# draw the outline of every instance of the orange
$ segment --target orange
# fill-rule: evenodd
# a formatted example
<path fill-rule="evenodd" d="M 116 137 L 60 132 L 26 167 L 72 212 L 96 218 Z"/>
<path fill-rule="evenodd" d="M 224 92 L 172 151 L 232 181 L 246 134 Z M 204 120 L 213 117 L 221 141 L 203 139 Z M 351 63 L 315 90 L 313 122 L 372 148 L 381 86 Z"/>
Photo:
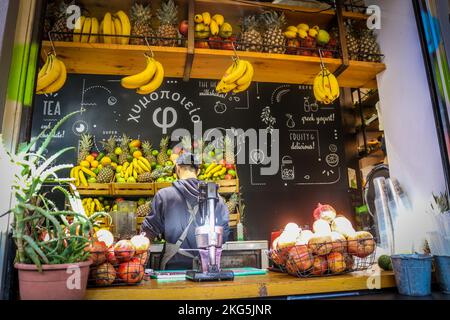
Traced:
<path fill-rule="evenodd" d="M 92 155 L 88 155 L 85 160 L 91 162 L 95 160 L 95 159 Z"/>
<path fill-rule="evenodd" d="M 133 152 L 133 156 L 134 158 L 138 158 L 142 157 L 142 152 L 138 150 Z"/>
<path fill-rule="evenodd" d="M 137 140 L 132 140 L 129 145 L 131 147 L 139 148 L 141 145 L 141 141 L 136 139 Z"/>

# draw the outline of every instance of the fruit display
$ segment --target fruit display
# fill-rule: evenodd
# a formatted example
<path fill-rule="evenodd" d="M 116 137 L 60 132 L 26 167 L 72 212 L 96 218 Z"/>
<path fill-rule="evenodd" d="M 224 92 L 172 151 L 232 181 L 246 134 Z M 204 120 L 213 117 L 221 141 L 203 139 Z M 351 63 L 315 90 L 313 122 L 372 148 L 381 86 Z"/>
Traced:
<path fill-rule="evenodd" d="M 227 93 L 231 92 L 236 93 L 242 92 L 248 89 L 251 84 L 253 79 L 254 71 L 252 64 L 246 60 L 239 59 L 235 59 L 230 67 L 226 71 L 220 82 L 216 85 L 216 91 L 219 93 Z"/>
<path fill-rule="evenodd" d="M 321 70 L 318 75 L 314 78 L 313 89 L 315 99 L 319 102 L 327 105 L 333 103 L 340 95 L 340 90 L 338 82 L 335 76 L 325 67 L 321 66 Z"/>
<path fill-rule="evenodd" d="M 92 286 L 106 286 L 124 284 L 136 284 L 141 282 L 144 278 L 144 271 L 148 258 L 148 253 L 150 246 L 150 240 L 143 235 L 136 235 L 129 240 L 125 239 L 121 240 L 116 243 L 109 242 L 107 246 L 104 240 L 110 241 L 112 235 L 109 231 L 103 230 L 98 230 L 94 236 L 94 242 L 89 248 L 91 260 L 93 260 L 91 267 L 88 284 Z"/>
<path fill-rule="evenodd" d="M 372 235 L 365 231 L 355 231 L 350 221 L 344 217 L 336 214 L 336 210 L 332 206 L 319 204 L 313 213 L 314 222 L 313 231 L 301 228 L 295 223 L 288 223 L 279 236 L 275 238 L 272 244 L 272 248 L 269 252 L 269 257 L 275 267 L 294 276 L 305 277 L 328 275 L 367 269 L 374 263 L 376 244 Z"/>
<path fill-rule="evenodd" d="M 105 14 L 99 28 L 99 32 L 101 41 L 107 44 L 120 44 L 124 45 L 129 44 L 131 32 L 131 23 L 129 17 L 124 11 L 120 10 L 113 14 L 107 11 Z"/>
<path fill-rule="evenodd" d="M 256 15 L 250 15 L 243 18 L 241 22 L 241 33 L 239 43 L 240 43 L 237 49 L 242 51 L 261 52 L 263 47 L 263 41 L 261 23 Z"/>
<path fill-rule="evenodd" d="M 346 24 L 346 39 L 349 56 L 350 60 L 355 60 L 373 62 L 381 62 L 382 58 L 380 47 L 377 41 L 377 38 L 373 30 L 366 28 L 358 29 L 350 19 Z"/>
<path fill-rule="evenodd" d="M 263 51 L 269 53 L 280 53 L 280 54 L 285 52 L 285 37 L 283 33 L 283 28 L 286 23 L 286 19 L 284 13 L 280 13 L 275 11 L 267 11 L 261 14 L 262 22 L 265 30 L 263 34 Z"/>
<path fill-rule="evenodd" d="M 63 87 L 66 81 L 67 77 L 67 71 L 64 62 L 58 59 L 54 53 L 47 54 L 46 62 L 40 70 L 38 74 L 36 89 L 36 94 L 49 94 L 57 92 Z"/>
<path fill-rule="evenodd" d="M 76 22 L 75 27 L 73 31 L 73 42 L 88 43 L 94 43 L 98 42 L 98 37 L 100 29 L 100 25 L 98 19 L 94 17 L 90 17 L 80 16 Z"/>
<path fill-rule="evenodd" d="M 194 25 L 195 47 L 198 48 L 224 49 L 229 50 L 233 49 L 231 42 L 235 41 L 237 39 L 231 39 L 233 33 L 233 29 L 230 23 L 226 22 L 224 16 L 220 14 L 211 15 L 208 11 L 194 15 Z"/>
<path fill-rule="evenodd" d="M 70 41 L 72 38 L 72 30 L 68 29 L 67 22 L 71 14 L 71 10 L 67 10 L 70 6 L 75 5 L 75 0 L 66 1 L 68 0 L 64 0 L 59 3 L 57 12 L 56 13 L 55 21 L 51 29 L 51 36 L 53 40 L 58 41 Z"/>

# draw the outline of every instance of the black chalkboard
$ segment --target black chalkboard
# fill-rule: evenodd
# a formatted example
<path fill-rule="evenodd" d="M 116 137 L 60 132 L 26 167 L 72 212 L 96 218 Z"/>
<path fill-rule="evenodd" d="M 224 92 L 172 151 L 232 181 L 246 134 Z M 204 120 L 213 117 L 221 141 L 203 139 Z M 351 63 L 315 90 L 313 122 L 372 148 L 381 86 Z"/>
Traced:
<path fill-rule="evenodd" d="M 267 239 L 271 231 L 290 221 L 294 221 L 304 225 L 310 223 L 311 214 L 317 202 L 330 203 L 343 213 L 349 214 L 351 209 L 348 197 L 348 177 L 344 154 L 344 140 L 339 103 L 327 106 L 316 103 L 310 86 L 288 85 L 269 83 L 254 83 L 247 92 L 236 94 L 219 94 L 214 91 L 216 80 L 193 80 L 186 82 L 169 77 L 158 91 L 144 97 L 120 86 L 120 76 L 70 75 L 64 88 L 56 94 L 37 96 L 33 112 L 32 136 L 36 136 L 44 127 L 54 123 L 66 114 L 84 108 L 84 112 L 70 119 L 61 129 L 49 148 L 51 152 L 70 145 L 76 146 L 81 132 L 88 132 L 95 137 L 94 148 L 101 149 L 100 142 L 112 135 L 120 136 L 123 132 L 134 138 L 149 139 L 157 146 L 162 136 L 171 134 L 174 130 L 182 128 L 194 133 L 194 124 L 201 120 L 203 131 L 212 128 L 242 130 L 254 129 L 257 134 L 267 137 L 267 131 L 279 130 L 279 161 L 275 175 L 261 175 L 261 168 L 268 168 L 266 162 L 277 154 L 276 150 L 268 150 L 260 138 L 260 145 L 254 146 L 245 145 L 238 145 L 238 155 L 245 156 L 248 164 L 238 165 L 238 172 L 246 205 L 246 226 L 249 237 L 253 239 Z M 66 154 L 64 162 L 73 163 L 76 158 L 76 152 Z M 256 162 L 249 165 L 249 158 Z"/>

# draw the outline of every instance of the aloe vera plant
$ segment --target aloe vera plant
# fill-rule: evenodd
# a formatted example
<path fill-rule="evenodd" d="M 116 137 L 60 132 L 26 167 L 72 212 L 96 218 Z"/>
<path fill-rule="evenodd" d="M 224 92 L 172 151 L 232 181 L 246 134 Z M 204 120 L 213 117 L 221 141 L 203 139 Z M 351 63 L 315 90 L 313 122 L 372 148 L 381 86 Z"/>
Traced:
<path fill-rule="evenodd" d="M 58 185 L 51 192 L 63 192 L 65 198 L 74 201 L 73 196 L 61 185 L 69 183 L 71 179 L 58 177 L 58 173 L 65 169 L 73 168 L 73 164 L 62 164 L 50 166 L 66 152 L 74 148 L 64 148 L 45 158 L 43 154 L 60 126 L 78 112 L 74 112 L 61 119 L 48 133 L 41 145 L 37 148 L 37 142 L 44 137 L 48 129 L 43 130 L 40 134 L 29 142 L 19 145 L 17 152 L 13 153 L 6 150 L 0 137 L 0 161 L 5 172 L 9 175 L 6 179 L 12 186 L 16 204 L 10 211 L 14 215 L 13 228 L 13 235 L 17 248 L 16 262 L 35 264 L 41 272 L 41 264 L 51 264 L 72 263 L 84 261 L 88 258 L 89 253 L 85 249 L 88 244 L 93 228 L 93 221 L 106 213 L 99 213 L 88 218 L 84 212 L 64 211 L 58 209 L 42 190 L 42 186 L 50 183 Z M 33 148 L 38 150 L 32 152 Z"/>

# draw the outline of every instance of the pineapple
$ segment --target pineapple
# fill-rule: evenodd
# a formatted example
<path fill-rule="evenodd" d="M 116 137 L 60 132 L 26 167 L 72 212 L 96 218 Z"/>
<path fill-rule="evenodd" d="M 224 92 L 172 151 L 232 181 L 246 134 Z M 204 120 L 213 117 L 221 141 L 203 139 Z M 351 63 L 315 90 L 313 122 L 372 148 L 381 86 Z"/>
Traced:
<path fill-rule="evenodd" d="M 157 10 L 157 16 L 160 22 L 160 25 L 157 31 L 157 36 L 161 38 L 172 38 L 175 40 L 165 39 L 158 39 L 158 45 L 163 46 L 170 46 L 172 47 L 177 46 L 178 30 L 176 25 L 177 25 L 178 8 L 175 4 L 173 0 L 169 0 L 161 3 L 161 8 Z"/>
<path fill-rule="evenodd" d="M 283 32 L 283 28 L 286 22 L 284 13 L 279 13 L 275 11 L 265 11 L 261 16 L 262 21 L 266 28 L 266 30 L 263 35 L 263 43 L 264 47 L 262 51 L 270 53 L 284 53 L 285 49 L 284 47 L 285 39 Z"/>
<path fill-rule="evenodd" d="M 182 148 L 183 152 L 192 152 L 192 143 L 191 138 L 188 134 L 188 136 L 184 136 L 181 141 Z"/>
<path fill-rule="evenodd" d="M 350 22 L 346 24 L 346 38 L 349 57 L 350 60 L 358 60 L 359 48 L 358 34 L 357 33 L 352 24 Z"/>
<path fill-rule="evenodd" d="M 143 173 L 139 175 L 138 174 L 137 180 L 138 182 L 143 183 L 147 183 L 152 181 L 152 177 L 150 172 L 145 172 Z"/>
<path fill-rule="evenodd" d="M 156 44 L 155 33 L 151 26 L 152 13 L 150 4 L 145 6 L 141 4 L 136 3 L 131 7 L 130 18 L 132 26 L 131 36 L 144 37 L 144 36 L 148 38 L 148 42 L 152 45 Z M 130 43 L 136 45 L 146 45 L 145 39 L 141 38 L 132 38 Z"/>
<path fill-rule="evenodd" d="M 226 163 L 229 164 L 234 164 L 235 162 L 235 157 L 233 141 L 231 140 L 229 136 L 225 136 L 224 141 L 225 159 Z"/>
<path fill-rule="evenodd" d="M 148 215 L 150 213 L 151 209 L 151 201 L 149 201 L 144 204 L 139 206 L 136 211 L 137 216 L 140 217 L 144 217 Z"/>
<path fill-rule="evenodd" d="M 113 181 L 115 174 L 114 170 L 113 170 L 112 166 L 109 165 L 102 168 L 97 176 L 97 182 L 100 183 L 109 183 Z"/>
<path fill-rule="evenodd" d="M 160 151 L 158 155 L 157 156 L 157 163 L 161 165 L 165 165 L 165 163 L 169 160 L 169 156 L 167 155 L 167 151 L 168 147 L 169 139 L 168 137 L 164 137 L 161 139 L 160 146 Z"/>
<path fill-rule="evenodd" d="M 129 144 L 131 140 L 126 134 L 123 134 L 122 139 L 120 145 L 122 152 L 119 156 L 119 164 L 122 165 L 127 161 L 128 161 L 131 156 L 130 153 Z"/>
<path fill-rule="evenodd" d="M 82 134 L 79 142 L 79 146 L 77 163 L 80 164 L 81 161 L 85 160 L 88 155 L 90 154 L 93 144 L 92 140 L 92 136 L 88 134 Z"/>
<path fill-rule="evenodd" d="M 110 136 L 106 142 L 102 142 L 102 144 L 106 152 L 106 154 L 112 161 L 117 163 L 117 157 L 115 153 L 116 145 L 116 138 L 115 140 L 114 136 Z"/>
<path fill-rule="evenodd" d="M 44 39 L 48 40 L 48 34 L 51 30 L 54 22 L 54 18 L 58 15 L 58 7 L 56 2 L 54 1 L 49 1 L 46 8 L 45 15 L 43 33 Z"/>
<path fill-rule="evenodd" d="M 359 42 L 360 60 L 371 62 L 381 62 L 381 58 L 380 54 L 381 54 L 379 45 L 378 45 L 376 36 L 374 33 L 374 31 L 367 28 L 364 28 L 361 32 Z"/>
<path fill-rule="evenodd" d="M 228 209 L 229 213 L 230 214 L 231 214 L 235 213 L 238 202 L 238 195 L 237 193 L 233 193 L 227 202 L 225 203 Z"/>
<path fill-rule="evenodd" d="M 59 5 L 57 17 L 55 22 L 51 30 L 52 34 L 51 33 L 52 40 L 57 41 L 71 41 L 72 37 L 72 31 L 67 26 L 67 20 L 69 17 L 67 12 L 67 8 L 72 5 L 75 5 L 75 1 L 71 0 L 70 2 L 66 2 L 66 0 L 62 0 Z M 63 32 L 67 34 L 60 34 L 54 32 Z"/>
<path fill-rule="evenodd" d="M 158 178 L 173 174 L 173 171 L 174 165 L 170 165 L 168 166 L 164 166 L 160 168 L 153 170 L 151 174 L 151 179 L 153 180 L 157 180 Z"/>
<path fill-rule="evenodd" d="M 251 15 L 244 18 L 241 26 L 242 30 L 241 39 L 242 44 L 239 49 L 243 51 L 261 52 L 262 50 L 263 39 L 261 33 L 258 29 L 259 29 L 259 24 L 257 19 L 255 15 Z"/>
<path fill-rule="evenodd" d="M 143 141 L 142 146 L 143 153 L 145 158 L 149 161 L 150 164 L 158 162 L 157 161 L 155 157 L 152 153 L 153 149 L 152 143 L 149 141 Z"/>

